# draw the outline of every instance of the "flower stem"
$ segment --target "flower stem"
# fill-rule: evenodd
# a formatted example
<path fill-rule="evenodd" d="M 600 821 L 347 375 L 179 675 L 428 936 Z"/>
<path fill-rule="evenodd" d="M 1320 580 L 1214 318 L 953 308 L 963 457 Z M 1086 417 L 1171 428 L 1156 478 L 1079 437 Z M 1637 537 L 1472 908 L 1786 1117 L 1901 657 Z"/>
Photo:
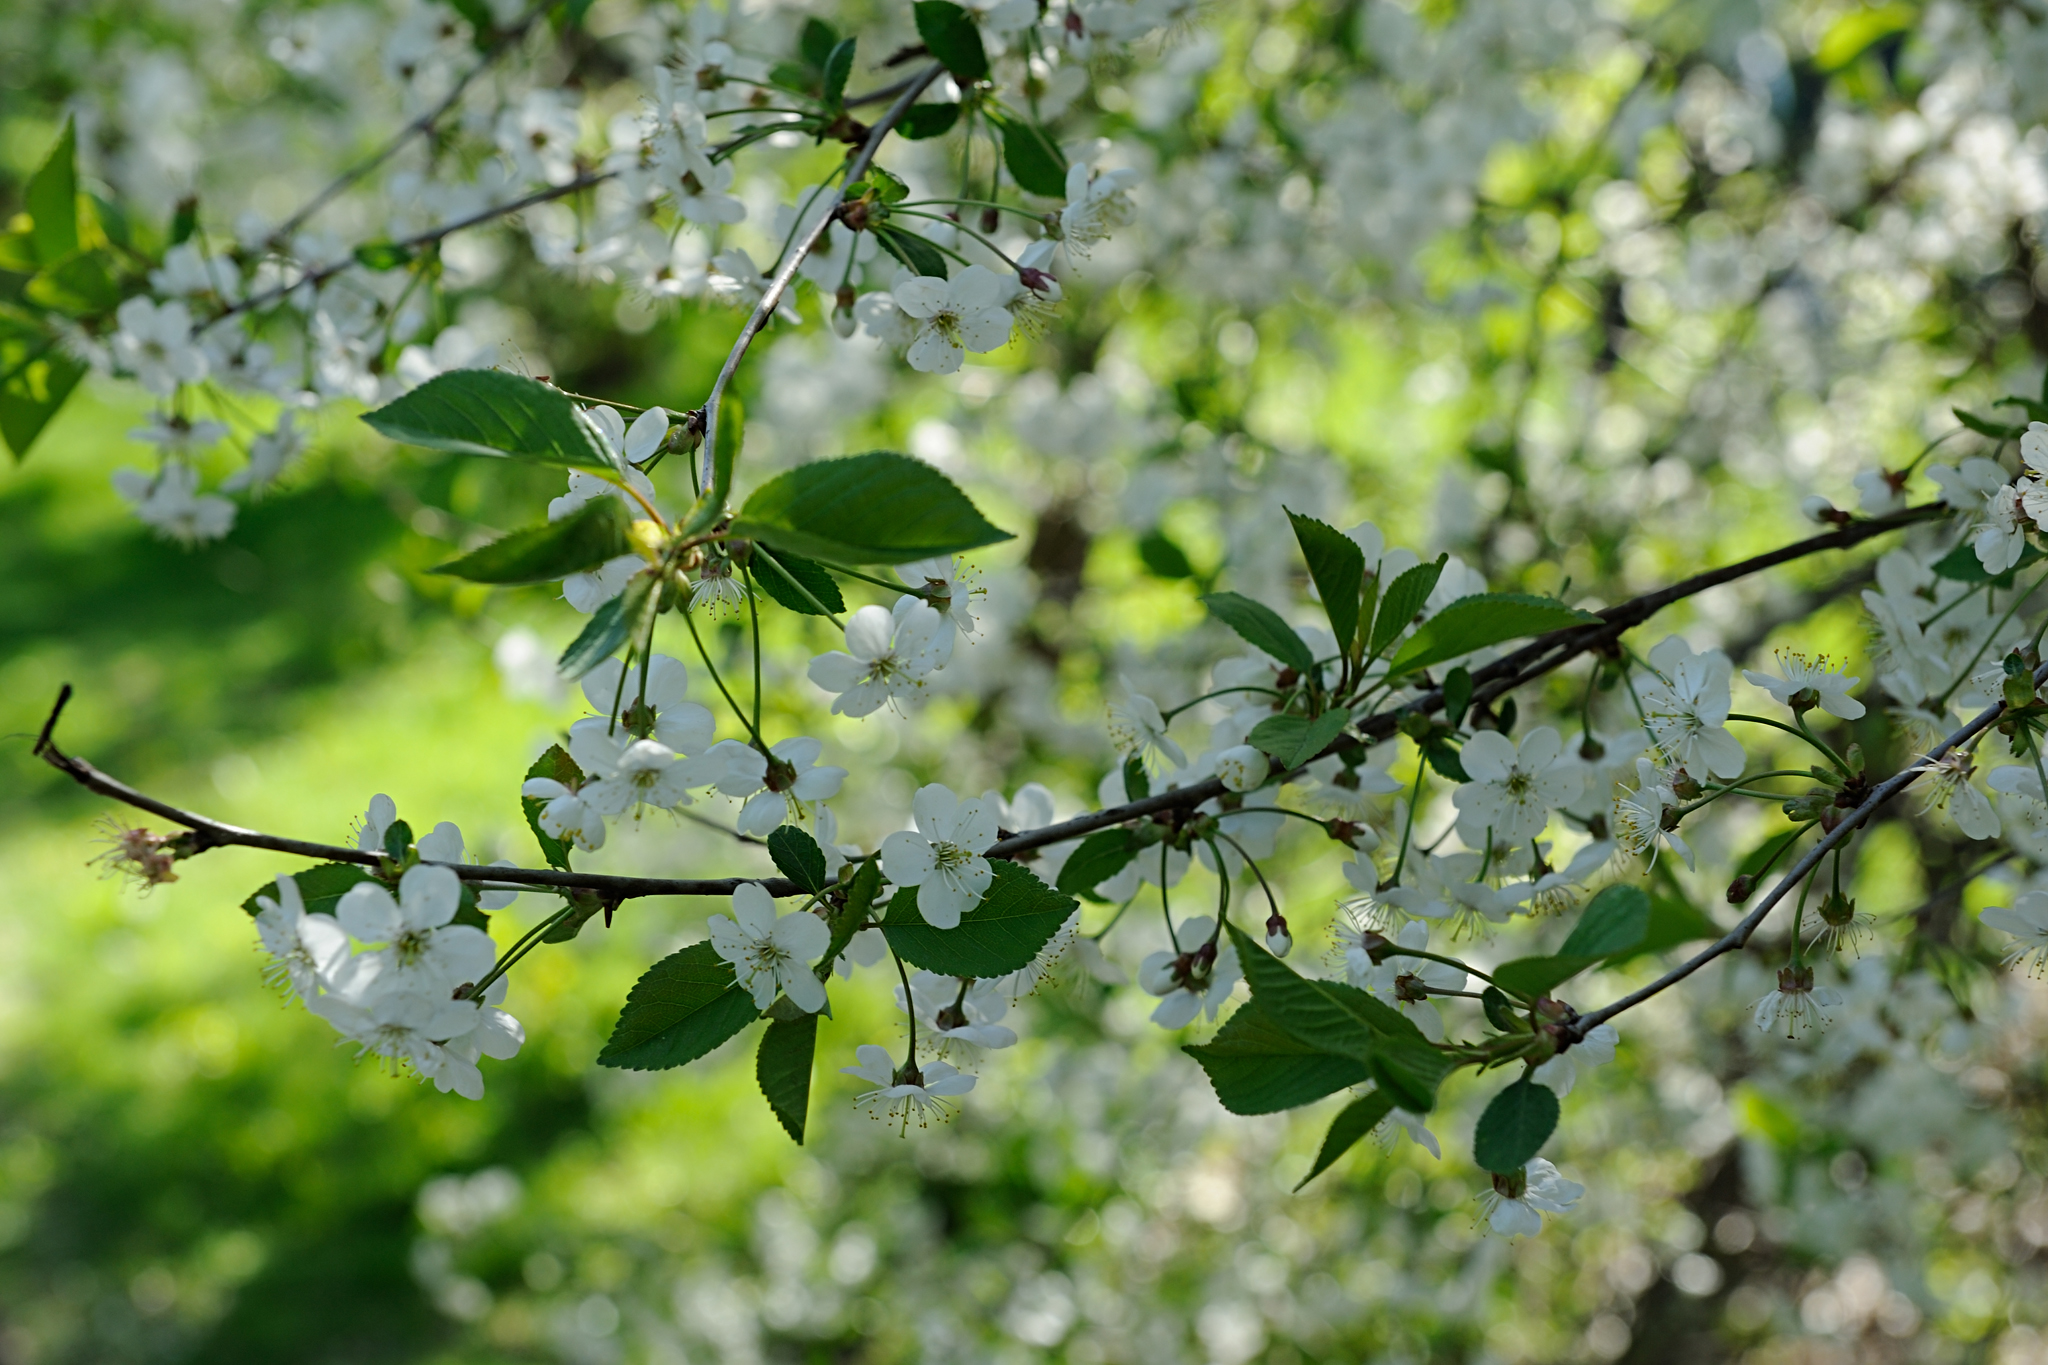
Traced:
<path fill-rule="evenodd" d="M 699 635 L 691 612 L 684 610 L 682 614 L 698 652 L 718 689 L 742 724 L 747 726 L 756 746 L 765 754 L 767 750 L 758 730 L 753 725 L 746 711 L 741 708 L 725 685 Z"/>

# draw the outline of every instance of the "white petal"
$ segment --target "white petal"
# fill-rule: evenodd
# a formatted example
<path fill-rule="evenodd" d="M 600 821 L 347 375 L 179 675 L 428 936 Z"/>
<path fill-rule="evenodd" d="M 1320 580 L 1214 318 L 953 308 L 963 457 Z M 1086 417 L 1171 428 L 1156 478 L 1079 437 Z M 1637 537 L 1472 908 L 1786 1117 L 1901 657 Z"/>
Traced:
<path fill-rule="evenodd" d="M 936 863 L 930 841 L 911 831 L 898 831 L 887 836 L 878 847 L 883 873 L 892 883 L 902 886 L 921 886 L 931 874 Z"/>
<path fill-rule="evenodd" d="M 386 942 L 398 934 L 403 926 L 398 907 L 381 883 L 363 882 L 350 887 L 338 901 L 335 912 L 337 922 L 356 940 L 367 943 Z"/>
<path fill-rule="evenodd" d="M 1509 738 L 1494 730 L 1483 730 L 1472 736 L 1460 752 L 1461 763 L 1468 775 L 1479 783 L 1505 783 L 1517 758 L 1516 746 Z"/>
<path fill-rule="evenodd" d="M 777 918 L 774 900 L 760 883 L 746 882 L 736 888 L 732 897 L 734 917 L 749 935 L 758 938 L 765 937 L 773 930 Z"/>

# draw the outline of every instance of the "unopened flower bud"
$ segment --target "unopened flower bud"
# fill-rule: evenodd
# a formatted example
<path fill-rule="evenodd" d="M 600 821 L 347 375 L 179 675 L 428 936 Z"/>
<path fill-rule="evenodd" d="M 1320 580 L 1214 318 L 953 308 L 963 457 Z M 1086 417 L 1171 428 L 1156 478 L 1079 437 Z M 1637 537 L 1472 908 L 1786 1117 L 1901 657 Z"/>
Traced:
<path fill-rule="evenodd" d="M 1749 874 L 1740 874 L 1730 882 L 1725 893 L 1725 899 L 1731 905 L 1744 903 L 1754 892 L 1756 881 L 1755 877 Z"/>
<path fill-rule="evenodd" d="M 1825 497 L 1818 495 L 1810 495 L 1801 501 L 1801 511 L 1808 519 L 1824 525 L 1845 525 L 1852 519 L 1850 514 L 1838 509 Z"/>
<path fill-rule="evenodd" d="M 1813 789 L 1802 795 L 1790 798 L 1782 803 L 1781 808 L 1787 817 L 1796 821 L 1809 821 L 1819 818 L 1823 812 L 1832 807 L 1836 793 L 1828 789 Z"/>
<path fill-rule="evenodd" d="M 632 522 L 627 534 L 628 543 L 643 557 L 652 562 L 658 561 L 665 537 L 662 527 L 650 519 L 639 519 Z"/>
<path fill-rule="evenodd" d="M 843 339 L 853 337 L 857 325 L 855 316 L 850 308 L 835 308 L 830 315 L 830 325 L 834 334 Z"/>
<path fill-rule="evenodd" d="M 1271 766 L 1266 755 L 1252 745 L 1239 745 L 1224 751 L 1217 757 L 1216 774 L 1227 789 L 1233 792 L 1247 792 L 1256 788 L 1266 780 Z"/>
<path fill-rule="evenodd" d="M 1281 914 L 1276 912 L 1271 915 L 1266 923 L 1266 947 L 1276 957 L 1286 957 L 1291 950 L 1293 943 L 1287 922 Z"/>

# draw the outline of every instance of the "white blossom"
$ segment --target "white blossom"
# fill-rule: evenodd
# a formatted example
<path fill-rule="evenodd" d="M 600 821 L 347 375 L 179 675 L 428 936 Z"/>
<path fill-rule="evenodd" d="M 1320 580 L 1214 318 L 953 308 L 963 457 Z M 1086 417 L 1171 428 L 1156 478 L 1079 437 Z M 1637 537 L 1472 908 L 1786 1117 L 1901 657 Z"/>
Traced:
<path fill-rule="evenodd" d="M 377 990 L 411 990 L 444 997 L 453 987 L 481 978 L 495 962 L 495 949 L 488 934 L 472 926 L 451 924 L 460 903 L 461 883 L 454 872 L 444 867 L 416 865 L 402 875 L 396 900 L 380 882 L 360 882 L 343 894 L 335 908 L 336 921 L 358 942 L 385 946 L 354 959 L 352 981 L 375 981 Z"/>
<path fill-rule="evenodd" d="M 160 396 L 170 397 L 180 385 L 204 380 L 209 370 L 208 355 L 194 340 L 192 314 L 183 302 L 173 301 L 160 304 L 140 295 L 125 299 L 116 310 L 117 329 L 112 342 L 112 355 L 117 366 L 133 375 L 143 387 Z"/>
<path fill-rule="evenodd" d="M 815 804 L 837 795 L 848 772 L 844 767 L 817 764 L 823 745 L 815 738 L 799 736 L 779 741 L 769 749 L 774 761 L 763 763 L 762 779 L 766 788 L 748 798 L 736 823 L 742 833 L 763 837 L 783 823 L 801 823 Z"/>
<path fill-rule="evenodd" d="M 1970 780 L 1976 768 L 1969 752 L 1958 749 L 1949 751 L 1938 759 L 1922 755 L 1923 769 L 1929 780 L 1923 811 L 1945 810 L 1965 835 L 1976 840 L 1996 839 L 2002 830 L 1999 817 L 1987 798 Z"/>
<path fill-rule="evenodd" d="M 1580 1071 L 1607 1064 L 1614 1059 L 1619 1039 L 1618 1031 L 1610 1024 L 1600 1024 L 1587 1032 L 1585 1038 L 1567 1050 L 1557 1054 L 1534 1068 L 1530 1076 L 1536 1083 L 1546 1086 L 1561 1098 L 1570 1093 Z"/>
<path fill-rule="evenodd" d="M 1066 185 L 1067 204 L 1060 213 L 1061 236 L 1070 252 L 1085 256 L 1094 244 L 1107 238 L 1113 230 L 1128 223 L 1135 213 L 1128 191 L 1138 180 L 1136 171 L 1125 169 L 1096 172 L 1087 164 L 1077 161 L 1069 166 Z"/>
<path fill-rule="evenodd" d="M 893 832 L 882 841 L 879 851 L 883 873 L 894 884 L 918 888 L 917 904 L 921 916 L 936 929 L 953 929 L 964 914 L 978 905 L 993 879 L 992 867 L 982 854 L 997 841 L 997 814 L 979 799 L 961 800 L 943 785 L 931 784 L 919 789 L 912 802 L 916 830 Z"/>
<path fill-rule="evenodd" d="M 117 469 L 112 478 L 117 493 L 132 505 L 136 517 L 166 537 L 189 545 L 221 538 L 232 528 L 236 512 L 235 505 L 227 499 L 198 493 L 199 473 L 190 466 L 176 463 L 164 466 L 154 477 L 130 468 Z"/>
<path fill-rule="evenodd" d="M 1536 1235 L 1542 1230 L 1542 1213 L 1561 1215 L 1570 1212 L 1585 1192 L 1584 1186 L 1564 1178 L 1552 1163 L 1540 1157 L 1529 1161 L 1522 1172 L 1492 1175 L 1492 1188 L 1481 1195 L 1481 1214 L 1494 1232 L 1505 1236 Z"/>
<path fill-rule="evenodd" d="M 1741 743 L 1724 727 L 1730 710 L 1731 661 L 1719 649 L 1695 653 L 1684 639 L 1673 634 L 1651 649 L 1648 660 L 1656 675 L 1638 689 L 1648 724 L 1666 758 L 1694 773 L 1706 773 L 1726 780 L 1741 776 L 1747 760 Z"/>
<path fill-rule="evenodd" d="M 292 876 L 281 874 L 276 879 L 276 896 L 258 895 L 256 923 L 262 945 L 271 956 L 265 978 L 288 986 L 303 1001 L 313 999 L 351 954 L 347 934 L 332 915 L 306 913 L 302 894 Z"/>
<path fill-rule="evenodd" d="M 1834 1011 L 1843 1003 L 1840 993 L 1832 988 L 1813 984 L 1813 969 L 1809 965 L 1783 968 L 1778 975 L 1778 987 L 1759 999 L 1753 1007 L 1753 1018 L 1757 1030 L 1768 1033 L 1782 1030 L 1788 1039 L 1799 1039 L 1832 1023 Z"/>
<path fill-rule="evenodd" d="M 1550 811 L 1573 800 L 1581 790 L 1582 776 L 1563 760 L 1563 745 L 1557 730 L 1546 726 L 1531 729 L 1518 744 L 1496 730 L 1483 730 L 1473 736 L 1460 752 L 1460 761 L 1472 781 L 1456 789 L 1452 797 L 1459 811 L 1459 835 L 1470 845 L 1483 845 L 1490 829 L 1494 842 L 1517 846 L 1539 835 L 1548 822 Z"/>
<path fill-rule="evenodd" d="M 585 851 L 594 851 L 603 846 L 607 833 L 603 814 L 594 806 L 583 799 L 580 788 L 572 788 L 551 778 L 529 778 L 522 784 L 521 797 L 541 800 L 545 802 L 537 818 L 540 827 L 552 837 L 572 843 Z"/>
<path fill-rule="evenodd" d="M 1214 771 L 1228 790 L 1241 793 L 1255 790 L 1266 780 L 1271 766 L 1266 755 L 1255 747 L 1246 744 L 1234 746 L 1216 755 L 1213 764 Z"/>
<path fill-rule="evenodd" d="M 1174 931 L 1176 950 L 1151 953 L 1140 964 L 1138 975 L 1139 986 L 1162 1000 L 1151 1015 L 1151 1021 L 1168 1030 L 1183 1028 L 1204 1012 L 1213 1020 L 1243 974 L 1235 947 L 1219 939 L 1211 943 L 1216 920 L 1204 915 L 1184 920 Z"/>
<path fill-rule="evenodd" d="M 747 882 L 736 888 L 732 896 L 733 916 L 712 915 L 707 926 L 716 953 L 734 967 L 736 980 L 760 1008 L 766 1010 L 781 993 L 805 1013 L 816 1013 L 826 1007 L 826 991 L 810 964 L 828 948 L 832 934 L 822 919 L 805 909 L 778 917 L 773 899 L 759 883 Z"/>
<path fill-rule="evenodd" d="M 843 1074 L 853 1075 L 877 1087 L 855 1098 L 856 1107 L 867 1109 L 876 1118 L 895 1116 L 905 1127 L 914 1119 L 921 1128 L 933 1120 L 944 1122 L 954 1114 L 954 1098 L 973 1090 L 975 1077 L 962 1074 L 945 1061 L 929 1061 L 921 1067 L 909 1062 L 899 1070 L 887 1050 L 875 1044 L 862 1044 L 856 1050 L 858 1065 L 840 1068 Z"/>
<path fill-rule="evenodd" d="M 861 718 L 883 707 L 921 694 L 928 676 L 939 664 L 939 639 L 946 626 L 938 612 L 917 598 L 901 598 L 893 611 L 869 604 L 849 615 L 845 629 L 847 649 L 816 656 L 809 665 L 808 677 L 822 689 L 837 694 L 831 712 Z"/>
<path fill-rule="evenodd" d="M 1362 948 L 1347 952 L 1346 963 L 1352 982 L 1390 1004 L 1411 1020 L 1430 1041 L 1442 1042 L 1445 1033 L 1438 1009 L 1425 998 L 1430 991 L 1462 991 L 1468 978 L 1463 968 L 1412 955 L 1390 954 L 1374 965 Z M 1410 950 L 1428 949 L 1429 927 L 1421 921 L 1410 921 L 1394 937 L 1394 945 Z M 1364 972 L 1357 972 L 1362 960 Z"/>
<path fill-rule="evenodd" d="M 975 1056 L 981 1051 L 1006 1049 L 1017 1042 L 1017 1033 L 999 1022 L 1008 1011 L 1009 1001 L 995 980 L 968 980 L 921 971 L 911 978 L 909 998 L 900 984 L 894 992 L 898 1008 L 914 1014 L 919 1026 L 919 1039 L 934 1057 Z"/>
<path fill-rule="evenodd" d="M 2008 964 L 2024 962 L 2032 975 L 2040 976 L 2048 972 L 2048 891 L 2029 890 L 2016 897 L 2011 906 L 1987 907 L 1979 912 L 1979 918 L 1988 927 L 2010 935 L 2014 941 L 2005 949 L 2002 960 Z"/>
<path fill-rule="evenodd" d="M 1012 318 L 1000 305 L 1002 286 L 998 277 L 985 267 L 971 264 L 949 279 L 919 275 L 898 281 L 891 290 L 896 306 L 917 322 L 905 357 L 914 370 L 948 375 L 960 369 L 966 352 L 989 352 L 1009 342 Z"/>
<path fill-rule="evenodd" d="M 1659 844 L 1668 844 L 1691 869 L 1695 858 L 1688 844 L 1672 829 L 1665 828 L 1664 813 L 1667 808 L 1678 806 L 1677 798 L 1654 765 L 1647 758 L 1637 758 L 1638 787 L 1633 791 L 1624 789 L 1616 792 L 1610 813 L 1610 828 L 1615 844 L 1622 853 L 1635 857 L 1648 852 L 1653 858 Z"/>
<path fill-rule="evenodd" d="M 1118 753 L 1125 758 L 1138 757 L 1156 771 L 1152 761 L 1155 756 L 1170 762 L 1176 769 L 1187 765 L 1186 752 L 1167 734 L 1167 723 L 1156 703 L 1149 697 L 1136 691 L 1124 678 L 1125 700 L 1108 702 L 1107 707 L 1109 736 Z"/>
<path fill-rule="evenodd" d="M 1780 703 L 1792 708 L 1796 697 L 1804 705 L 1807 701 L 1805 694 L 1811 694 L 1811 703 L 1840 719 L 1855 720 L 1866 714 L 1863 703 L 1848 695 L 1848 689 L 1859 683 L 1861 678 L 1845 675 L 1832 667 L 1833 660 L 1827 655 L 1813 656 L 1787 649 L 1775 651 L 1782 677 L 1744 669 L 1745 679 L 1768 692 Z"/>

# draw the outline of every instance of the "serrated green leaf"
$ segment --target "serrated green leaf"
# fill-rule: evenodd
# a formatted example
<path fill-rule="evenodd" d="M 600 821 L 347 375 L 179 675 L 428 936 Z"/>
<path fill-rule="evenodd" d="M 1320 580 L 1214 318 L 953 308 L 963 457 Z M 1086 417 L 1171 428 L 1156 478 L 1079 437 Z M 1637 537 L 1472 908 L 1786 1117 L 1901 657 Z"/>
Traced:
<path fill-rule="evenodd" d="M 880 451 L 804 464 L 782 474 L 753 491 L 731 526 L 731 534 L 822 561 L 848 565 L 893 565 L 977 548 L 1013 538 L 990 524 L 956 484 L 930 465 L 898 454 Z"/>
<path fill-rule="evenodd" d="M 38 260 L 47 267 L 75 254 L 80 248 L 75 118 L 68 116 L 55 146 L 24 187 L 22 205 L 33 221 L 29 233 Z"/>
<path fill-rule="evenodd" d="M 633 987 L 612 1034 L 597 1060 L 600 1065 L 636 1070 L 656 1070 L 681 1066 L 712 1051 L 761 1015 L 749 994 L 737 985 L 732 966 L 719 957 L 708 941 L 686 947 L 654 964 Z"/>
<path fill-rule="evenodd" d="M 1523 1076 L 1496 1094 L 1480 1117 L 1474 1139 L 1474 1159 L 1482 1169 L 1503 1174 L 1519 1173 L 1556 1128 L 1560 1110 L 1558 1099 L 1550 1089 Z"/>
<path fill-rule="evenodd" d="M 588 468 L 616 472 L 617 463 L 603 437 L 571 398 L 549 384 L 498 370 L 470 369 L 445 372 L 361 419 L 388 438 L 406 444 L 470 454 L 517 459 L 570 468 Z"/>
<path fill-rule="evenodd" d="M 838 107 L 842 102 L 845 88 L 853 67 L 857 40 L 850 37 L 837 43 L 822 64 L 822 85 L 821 98 L 828 107 Z"/>
<path fill-rule="evenodd" d="M 1632 951 L 1642 942 L 1648 927 L 1651 910 L 1649 897 L 1643 888 L 1610 884 L 1589 901 L 1576 924 L 1557 952 L 1562 956 L 1579 956 L 1598 959 Z"/>
<path fill-rule="evenodd" d="M 986 79 L 989 73 L 989 64 L 979 31 L 968 11 L 949 0 L 916 0 L 913 9 L 916 27 L 928 50 L 962 85 Z"/>
<path fill-rule="evenodd" d="M 908 140 L 922 140 L 939 137 L 950 131 L 958 121 L 961 110 L 959 103 L 926 103 L 912 106 L 897 126 L 897 132 Z"/>
<path fill-rule="evenodd" d="M 516 531 L 430 571 L 475 582 L 499 585 L 551 582 L 598 567 L 633 550 L 626 533 L 632 518 L 621 501 L 613 496 L 595 497 L 561 520 Z"/>
<path fill-rule="evenodd" d="M 1492 973 L 1494 980 L 1500 988 L 1524 997 L 1538 998 L 1547 996 L 1561 984 L 1593 965 L 1598 959 L 1575 956 L 1542 955 L 1515 959 L 1499 965 Z"/>
<path fill-rule="evenodd" d="M 825 856 L 814 838 L 807 832 L 796 826 L 785 824 L 770 832 L 766 842 L 772 859 L 785 876 L 809 893 L 821 893 L 828 885 Z"/>
<path fill-rule="evenodd" d="M 1411 636 L 1390 662 L 1388 677 L 1395 677 L 1508 640 L 1539 635 L 1571 626 L 1598 622 L 1600 618 L 1548 597 L 1514 593 L 1472 595 L 1455 601 L 1427 621 Z"/>
<path fill-rule="evenodd" d="M 1253 1002 L 1239 1007 L 1210 1042 L 1182 1047 L 1203 1067 L 1224 1109 L 1241 1116 L 1272 1113 L 1306 1104 L 1370 1078 L 1363 1060 L 1314 1048 L 1289 1033 Z"/>
<path fill-rule="evenodd" d="M 1247 742 L 1273 757 L 1283 771 L 1295 768 L 1313 759 L 1337 739 L 1351 719 L 1351 713 L 1343 708 L 1335 708 L 1313 719 L 1291 716 L 1273 716 L 1259 722 L 1247 735 Z"/>
<path fill-rule="evenodd" d="M 1302 977 L 1233 925 L 1228 930 L 1254 1002 L 1279 1026 L 1308 1047 L 1357 1060 L 1376 1081 L 1394 1092 L 1402 1107 L 1418 1113 L 1433 1109 L 1435 1087 L 1447 1068 L 1411 1020 L 1364 991 L 1345 983 Z"/>
<path fill-rule="evenodd" d="M 1004 164 L 1019 187 L 1029 193 L 1049 198 L 1062 198 L 1066 192 L 1067 161 L 1057 144 L 1043 128 L 1023 118 L 991 115 L 1001 132 Z"/>
<path fill-rule="evenodd" d="M 838 30 L 825 20 L 813 16 L 806 18 L 800 31 L 798 47 L 803 61 L 813 68 L 824 69 L 841 40 Z"/>
<path fill-rule="evenodd" d="M 805 1013 L 794 1019 L 773 1018 L 763 1034 L 757 1054 L 756 1071 L 758 1086 L 775 1116 L 792 1139 L 801 1147 L 804 1139 L 817 1033 L 818 1015 Z"/>
<path fill-rule="evenodd" d="M 1393 1097 L 1385 1091 L 1375 1090 L 1350 1103 L 1335 1116 L 1311 1169 L 1295 1187 L 1297 1192 L 1341 1157 L 1362 1138 L 1371 1132 L 1395 1107 Z"/>
<path fill-rule="evenodd" d="M 804 614 L 828 616 L 846 611 L 845 602 L 837 581 L 822 564 L 786 551 L 772 552 L 765 546 L 755 545 L 750 567 L 755 581 L 770 598 L 786 608 Z"/>
<path fill-rule="evenodd" d="M 929 241 L 915 233 L 891 227 L 879 226 L 871 229 L 878 243 L 894 258 L 917 275 L 949 279 L 950 268 L 947 257 Z"/>
<path fill-rule="evenodd" d="M 1414 1113 L 1425 1113 L 1434 1108 L 1438 1087 L 1454 1066 L 1451 1060 L 1418 1035 L 1407 1038 L 1381 1037 L 1368 1060 L 1369 1069 L 1377 1085 L 1391 1096 L 1399 1107 Z"/>
<path fill-rule="evenodd" d="M 354 885 L 374 879 L 370 870 L 357 864 L 329 863 L 314 866 L 289 875 L 298 887 L 306 912 L 332 915 L 341 897 Z M 253 918 L 262 911 L 256 900 L 260 896 L 276 899 L 277 889 L 274 879 L 246 897 L 241 908 Z"/>
<path fill-rule="evenodd" d="M 1214 617 L 1226 624 L 1242 638 L 1286 666 L 1305 676 L 1313 672 L 1316 661 L 1306 642 L 1276 613 L 1262 604 L 1235 592 L 1217 592 L 1203 595 L 1200 600 Z"/>
<path fill-rule="evenodd" d="M 558 671 L 569 681 L 579 679 L 630 641 L 644 640 L 659 605 L 658 581 L 653 574 L 644 572 L 635 575 L 621 594 L 601 605 L 558 661 Z"/>
<path fill-rule="evenodd" d="M 1376 658 L 1387 650 L 1425 606 L 1441 575 L 1448 558 L 1446 553 L 1432 563 L 1418 564 L 1405 571 L 1386 586 L 1371 628 L 1368 649 L 1369 655 Z"/>
<path fill-rule="evenodd" d="M 521 806 L 527 823 L 537 840 L 546 862 L 557 869 L 571 870 L 571 850 L 569 845 L 546 833 L 539 823 L 539 815 L 548 803 L 545 799 L 521 795 Z M 537 758 L 525 774 L 525 779 L 546 778 L 570 787 L 580 786 L 584 776 L 579 766 L 560 744 L 551 746 Z"/>
<path fill-rule="evenodd" d="M 1136 857 L 1138 849 L 1131 831 L 1123 827 L 1097 831 L 1085 838 L 1063 864 L 1056 880 L 1058 891 L 1100 903 L 1105 899 L 1095 893 L 1095 888 L 1118 874 Z"/>
<path fill-rule="evenodd" d="M 1288 516 L 1311 577 L 1316 586 L 1340 653 L 1348 654 L 1357 635 L 1365 569 L 1363 553 L 1357 543 L 1324 522 L 1289 511 Z"/>
<path fill-rule="evenodd" d="M 1075 900 L 1048 887 L 1022 865 L 1006 860 L 992 861 L 994 879 L 982 902 L 964 915 L 956 929 L 940 931 L 926 923 L 917 909 L 917 887 L 901 887 L 891 900 L 882 927 L 892 949 L 907 963 L 942 975 L 981 978 L 1006 975 L 1029 966 L 1077 907 Z"/>
<path fill-rule="evenodd" d="M 829 914 L 828 926 L 831 930 L 831 938 L 826 952 L 816 969 L 821 979 L 828 975 L 840 955 L 867 920 L 882 882 L 878 859 L 870 858 L 860 864 L 847 886 L 845 904 Z"/>

